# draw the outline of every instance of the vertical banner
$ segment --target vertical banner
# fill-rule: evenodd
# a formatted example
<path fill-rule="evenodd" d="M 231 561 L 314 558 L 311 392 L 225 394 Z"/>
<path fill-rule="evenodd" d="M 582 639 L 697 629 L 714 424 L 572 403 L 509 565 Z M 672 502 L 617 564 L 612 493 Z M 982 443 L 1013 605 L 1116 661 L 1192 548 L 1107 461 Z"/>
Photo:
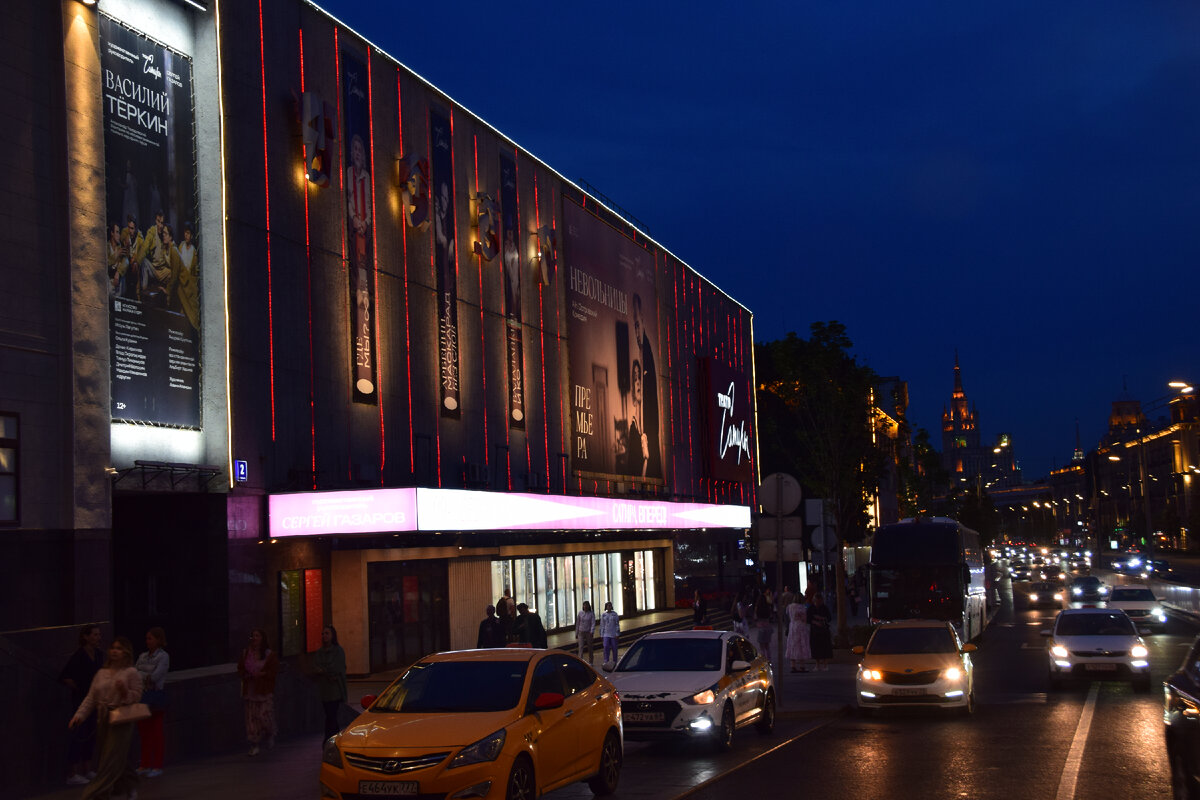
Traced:
<path fill-rule="evenodd" d="M 372 195 L 370 126 L 366 66 L 350 51 L 342 49 L 341 56 L 345 161 L 347 165 L 345 183 L 347 215 L 347 247 L 354 371 L 352 399 L 360 403 L 376 403 L 374 340 L 374 261 L 372 228 Z"/>
<path fill-rule="evenodd" d="M 521 294 L 522 273 L 520 248 L 519 243 L 522 239 L 519 221 L 516 163 L 513 157 L 502 151 L 500 155 L 501 187 L 500 193 L 502 257 L 504 270 L 506 337 L 509 390 L 509 426 L 524 430 L 525 424 L 523 377 L 523 352 Z"/>
<path fill-rule="evenodd" d="M 279 571 L 280 642 L 281 655 L 288 656 L 300 655 L 305 645 L 303 586 L 303 574 L 301 570 Z"/>
<path fill-rule="evenodd" d="M 750 381 L 747 374 L 706 357 L 702 360 L 703 388 L 701 406 L 706 423 L 704 440 L 706 453 L 705 462 L 710 476 L 718 481 L 749 482 L 754 480 L 751 454 L 753 415 Z"/>
<path fill-rule="evenodd" d="M 320 649 L 322 645 L 321 637 L 324 625 L 323 592 L 323 573 L 321 569 L 304 569 L 305 626 L 305 651 L 310 653 Z"/>
<path fill-rule="evenodd" d="M 662 446 L 655 352 L 658 340 L 658 320 L 654 257 L 649 251 L 573 202 L 564 201 L 565 238 L 564 249 L 573 430 L 572 455 L 577 473 L 650 482 L 662 482 Z"/>
<path fill-rule="evenodd" d="M 460 414 L 457 314 L 457 262 L 452 139 L 452 130 L 449 115 L 436 108 L 430 109 L 431 170 L 434 213 L 434 252 L 438 300 L 439 372 L 441 391 L 441 414 L 458 418 Z"/>
<path fill-rule="evenodd" d="M 102 14 L 99 18 L 102 101 L 104 132 L 107 268 L 109 307 L 111 409 L 112 419 L 200 428 L 200 314 L 195 125 L 191 60 Z"/>

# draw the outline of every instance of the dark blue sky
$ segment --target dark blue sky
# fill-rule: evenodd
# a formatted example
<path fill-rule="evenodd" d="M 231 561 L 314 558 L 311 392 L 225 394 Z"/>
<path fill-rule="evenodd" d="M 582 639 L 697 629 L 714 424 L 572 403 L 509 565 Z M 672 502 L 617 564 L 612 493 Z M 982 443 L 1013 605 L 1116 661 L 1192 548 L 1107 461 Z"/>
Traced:
<path fill-rule="evenodd" d="M 1090 450 L 1105 430 L 1111 402 L 1123 392 L 1148 402 L 1167 394 L 1171 378 L 1200 381 L 1197 277 L 1200 272 L 1200 5 L 1188 0 L 1070 0 L 979 4 L 946 1 L 678 3 L 407 3 L 327 0 L 321 6 L 570 179 L 589 183 L 639 219 L 650 235 L 754 312 L 756 341 L 807 334 L 812 321 L 844 322 L 861 363 L 909 381 L 911 420 L 940 438 L 940 415 L 951 394 L 955 351 L 986 442 L 1010 432 L 1028 479 L 1070 460 L 1078 421 L 1083 447 Z"/>

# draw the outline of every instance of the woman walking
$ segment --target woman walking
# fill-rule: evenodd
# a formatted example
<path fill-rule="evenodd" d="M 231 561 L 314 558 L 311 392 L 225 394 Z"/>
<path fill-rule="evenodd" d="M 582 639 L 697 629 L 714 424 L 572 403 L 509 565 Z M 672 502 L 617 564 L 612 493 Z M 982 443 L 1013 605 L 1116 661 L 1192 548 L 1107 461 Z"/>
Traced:
<path fill-rule="evenodd" d="M 139 702 L 143 691 L 143 680 L 133 665 L 133 646 L 127 637 L 117 637 L 109 647 L 106 663 L 96 674 L 86 695 L 69 722 L 69 729 L 76 730 L 95 710 L 99 759 L 97 774 L 84 790 L 83 800 L 107 800 L 114 792 L 124 794 L 131 800 L 136 798 L 138 782 L 137 774 L 129 763 L 129 753 L 135 727 L 129 723 L 111 724 L 109 716 L 111 709 Z"/>
<path fill-rule="evenodd" d="M 165 631 L 160 627 L 153 627 L 145 635 L 147 651 L 139 655 L 135 666 L 143 678 L 144 702 L 150 707 L 152 714 L 150 718 L 138 722 L 138 731 L 141 742 L 140 773 L 147 777 L 157 777 L 162 775 L 165 749 L 164 718 L 166 705 L 165 678 L 169 668 L 169 657 L 166 651 Z"/>
<path fill-rule="evenodd" d="M 256 627 L 251 633 L 249 643 L 242 653 L 238 663 L 244 709 L 244 716 L 247 739 L 251 746 L 248 754 L 255 757 L 260 751 L 260 745 L 264 744 L 269 749 L 275 746 L 276 726 L 273 695 L 279 664 L 276 654 L 269 649 L 266 632 Z"/>
<path fill-rule="evenodd" d="M 793 597 L 792 602 L 786 607 L 785 614 L 789 625 L 785 653 L 785 657 L 791 662 L 791 671 L 795 673 L 808 671 L 805 664 L 812 656 L 810 645 L 809 625 L 807 619 L 808 608 L 801 593 L 796 593 Z"/>
<path fill-rule="evenodd" d="M 314 661 L 319 697 L 324 709 L 324 738 L 326 739 L 338 733 L 341 727 L 338 718 L 340 707 L 347 701 L 346 663 L 344 650 L 338 643 L 336 631 L 333 626 L 326 626 L 322 631 L 322 646 L 314 656 Z"/>
<path fill-rule="evenodd" d="M 829 663 L 833 656 L 831 628 L 832 613 L 825 603 L 821 592 L 816 592 L 813 597 L 813 604 L 808 611 L 808 620 L 810 627 L 810 644 L 812 656 L 816 664 L 816 669 L 828 671 Z"/>
<path fill-rule="evenodd" d="M 581 610 L 577 614 L 576 623 L 577 655 L 582 661 L 586 649 L 588 663 L 593 664 L 593 637 L 596 624 L 596 620 L 589 601 L 583 601 Z"/>
<path fill-rule="evenodd" d="M 78 638 L 79 646 L 60 673 L 59 681 L 70 688 L 72 706 L 77 708 L 82 703 L 90 688 L 93 679 L 104 663 L 104 653 L 100 647 L 101 633 L 99 625 L 89 623 L 80 629 Z M 68 776 L 65 782 L 70 785 L 84 785 L 95 775 L 90 766 L 93 754 L 96 731 L 95 720 L 90 716 L 70 733 L 68 745 Z"/>

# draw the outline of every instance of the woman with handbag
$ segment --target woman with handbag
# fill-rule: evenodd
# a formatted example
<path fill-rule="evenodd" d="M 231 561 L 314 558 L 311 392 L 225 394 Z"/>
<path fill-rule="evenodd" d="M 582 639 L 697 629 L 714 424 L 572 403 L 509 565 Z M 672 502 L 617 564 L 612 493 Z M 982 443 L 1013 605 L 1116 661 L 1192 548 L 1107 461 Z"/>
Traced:
<path fill-rule="evenodd" d="M 143 701 L 151 708 L 151 718 L 138 722 L 138 730 L 141 742 L 141 749 L 139 773 L 147 777 L 161 776 L 164 759 L 164 716 L 166 705 L 165 678 L 169 668 L 169 657 L 166 651 L 165 631 L 160 627 L 153 627 L 145 635 L 147 651 L 139 655 L 135 667 L 143 677 L 144 687 Z"/>
<path fill-rule="evenodd" d="M 129 763 L 129 753 L 134 731 L 132 721 L 142 714 L 149 716 L 149 709 L 139 702 L 142 696 L 143 680 L 133 665 L 133 646 L 127 637 L 117 637 L 110 645 L 106 662 L 93 679 L 87 695 L 69 722 L 68 727 L 75 730 L 94 710 L 97 714 L 97 738 L 99 746 L 99 760 L 97 774 L 85 788 L 82 800 L 105 800 L 115 792 L 126 794 L 130 800 L 136 800 L 138 777 Z"/>

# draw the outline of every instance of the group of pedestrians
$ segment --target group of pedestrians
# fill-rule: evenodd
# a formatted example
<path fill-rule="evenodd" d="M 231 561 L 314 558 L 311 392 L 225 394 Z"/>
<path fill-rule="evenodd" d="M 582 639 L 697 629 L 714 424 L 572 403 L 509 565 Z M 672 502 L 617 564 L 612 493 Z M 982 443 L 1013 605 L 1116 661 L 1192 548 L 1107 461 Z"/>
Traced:
<path fill-rule="evenodd" d="M 833 656 L 832 635 L 832 613 L 821 594 L 810 586 L 803 592 L 794 593 L 786 585 L 777 599 L 771 588 L 749 588 L 736 597 L 730 610 L 734 630 L 751 639 L 761 653 L 769 659 L 773 659 L 773 649 L 778 630 L 777 625 L 784 625 L 785 645 L 783 656 L 790 664 L 791 671 L 797 673 L 810 672 L 808 664 L 812 662 L 812 671 L 827 670 Z"/>
<path fill-rule="evenodd" d="M 485 610 L 485 616 L 479 625 L 476 648 L 506 647 L 511 644 L 544 649 L 549 645 L 542 617 L 523 603 L 512 606 L 512 599 L 507 592 L 493 605 L 488 605 Z M 574 621 L 578 657 L 594 665 L 594 644 L 597 633 L 602 640 L 603 662 L 615 664 L 620 631 L 618 614 L 614 610 L 611 602 L 606 602 L 603 613 L 597 618 L 589 601 L 583 601 Z"/>

